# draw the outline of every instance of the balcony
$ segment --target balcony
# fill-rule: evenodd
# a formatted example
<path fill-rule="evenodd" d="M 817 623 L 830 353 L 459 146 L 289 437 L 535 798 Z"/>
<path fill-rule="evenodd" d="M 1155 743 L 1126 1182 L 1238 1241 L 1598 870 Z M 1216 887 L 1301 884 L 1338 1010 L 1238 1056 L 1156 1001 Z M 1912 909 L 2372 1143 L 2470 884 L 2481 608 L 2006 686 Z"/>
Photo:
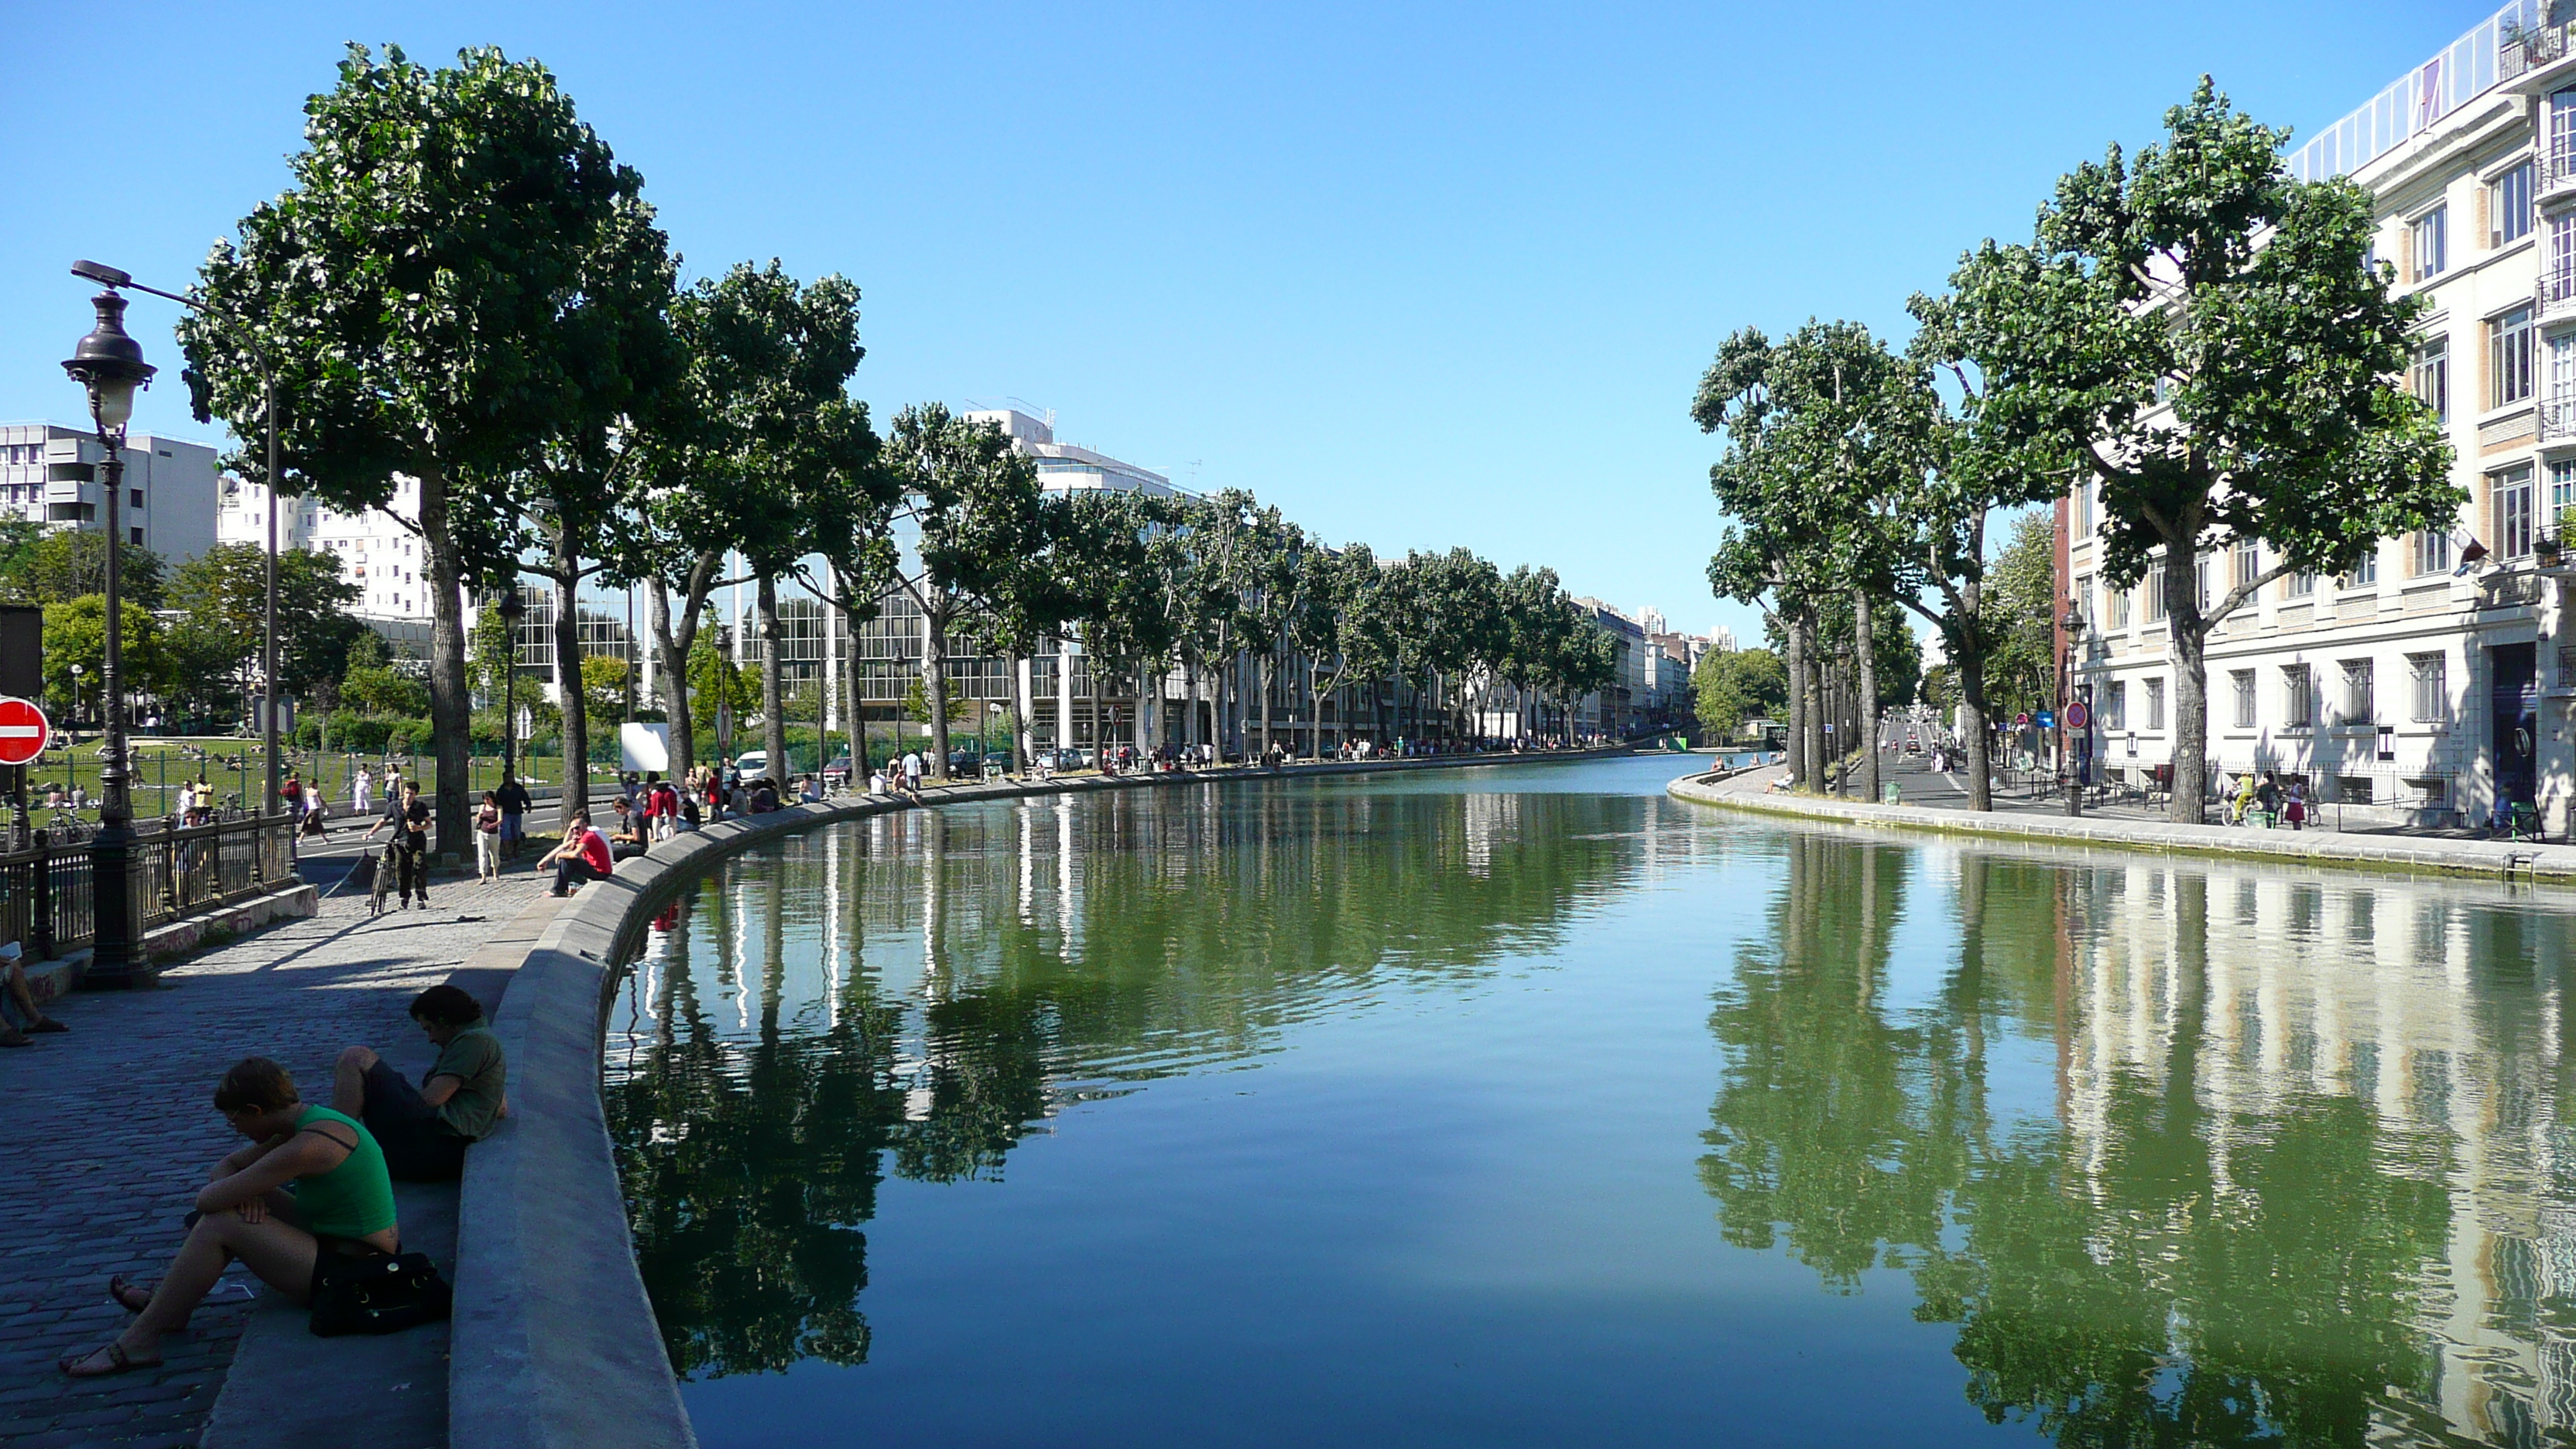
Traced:
<path fill-rule="evenodd" d="M 2537 318 L 2544 323 L 2560 321 L 2576 316 L 2576 256 L 2554 258 L 2541 275 L 2534 294 Z M 2571 185 L 2567 195 L 2576 196 L 2576 185 Z"/>
<path fill-rule="evenodd" d="M 2563 447 L 2576 446 L 2576 394 L 2545 399 L 2537 409 L 2535 425 L 2536 441 L 2544 447 Z"/>
<path fill-rule="evenodd" d="M 2538 604 L 2541 593 L 2541 575 L 2528 566 L 2506 565 L 2480 575 L 2476 580 L 2477 594 L 2476 607 L 2480 610 L 2499 610 Z"/>
<path fill-rule="evenodd" d="M 2497 78 L 2500 83 L 2517 80 L 2532 72 L 2544 69 L 2567 57 L 2569 53 L 2570 26 L 2565 23 L 2502 33 L 2499 40 Z"/>

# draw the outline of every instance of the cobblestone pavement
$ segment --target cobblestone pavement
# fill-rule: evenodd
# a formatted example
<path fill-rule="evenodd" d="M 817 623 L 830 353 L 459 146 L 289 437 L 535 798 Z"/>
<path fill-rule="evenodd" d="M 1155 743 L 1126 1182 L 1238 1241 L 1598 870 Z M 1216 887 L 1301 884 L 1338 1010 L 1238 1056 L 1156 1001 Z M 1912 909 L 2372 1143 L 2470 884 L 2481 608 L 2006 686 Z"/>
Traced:
<path fill-rule="evenodd" d="M 237 1144 L 208 1100 L 222 1070 L 243 1055 L 271 1055 L 295 1073 L 308 1101 L 328 1101 L 331 1062 L 344 1044 L 371 1043 L 416 1073 L 429 1050 L 403 1011 L 411 994 L 442 979 L 488 934 L 531 900 L 539 882 L 524 871 L 494 884 L 438 882 L 434 909 L 367 918 L 362 898 L 327 899 L 318 918 L 279 924 L 170 968 L 158 993 L 80 993 L 53 1007 L 71 1033 L 37 1038 L 36 1047 L 0 1053 L 0 1447 L 99 1445 L 196 1445 L 233 1353 L 251 1290 L 237 1267 L 185 1332 L 165 1340 L 163 1368 L 74 1384 L 56 1370 L 59 1356 L 107 1343 L 126 1319 L 103 1292 L 110 1273 L 154 1279 L 179 1241 L 180 1221 L 214 1161 Z"/>

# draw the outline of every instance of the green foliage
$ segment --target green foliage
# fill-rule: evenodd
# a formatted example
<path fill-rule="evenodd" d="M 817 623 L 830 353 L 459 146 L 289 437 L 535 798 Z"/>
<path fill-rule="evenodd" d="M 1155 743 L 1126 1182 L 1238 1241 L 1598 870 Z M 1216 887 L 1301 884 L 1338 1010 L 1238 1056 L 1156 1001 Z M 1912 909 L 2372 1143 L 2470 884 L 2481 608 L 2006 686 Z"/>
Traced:
<path fill-rule="evenodd" d="M 1989 660 L 1987 687 L 1994 714 L 2007 720 L 2015 714 L 2048 707 L 2056 697 L 2058 665 L 2053 625 L 2058 603 L 2054 558 L 2055 536 L 2052 515 L 2035 509 L 2015 517 L 2007 543 L 1993 564 L 1991 614 L 1997 622 Z"/>
<path fill-rule="evenodd" d="M 100 718 L 107 612 L 103 595 L 91 594 L 43 605 L 43 679 L 47 697 L 66 718 Z M 119 600 L 121 685 L 127 696 L 149 694 L 167 687 L 172 679 L 172 662 L 157 618 L 140 603 Z"/>
<path fill-rule="evenodd" d="M 104 591 L 106 542 L 102 533 L 69 528 L 52 528 L 15 517 L 0 521 L 0 602 L 44 605 L 62 603 Z M 118 551 L 120 600 L 154 611 L 164 604 L 166 567 L 162 558 L 150 550 L 129 544 Z"/>
<path fill-rule="evenodd" d="M 1703 656 L 1693 671 L 1692 682 L 1698 720 L 1713 739 L 1726 740 L 1736 738 L 1748 721 L 1779 718 L 1787 705 L 1788 687 L 1785 667 L 1777 654 L 1764 648 L 1727 652 L 1711 651 Z"/>
<path fill-rule="evenodd" d="M 623 722 L 626 714 L 626 697 L 630 668 L 626 660 L 612 655 L 588 655 L 581 660 L 580 673 L 586 716 L 604 726 L 612 727 Z"/>
<path fill-rule="evenodd" d="M 689 655 L 690 690 L 701 725 L 712 729 L 717 705 L 730 704 L 736 728 L 760 709 L 760 693 L 757 678 L 734 663 L 710 640 L 701 640 Z"/>
<path fill-rule="evenodd" d="M 301 697 L 342 676 L 357 637 L 368 630 L 348 612 L 359 596 L 358 586 L 344 580 L 336 557 L 317 550 L 287 549 L 277 554 L 277 635 L 280 690 Z M 179 567 L 170 583 L 169 602 L 185 614 L 183 628 L 191 635 L 198 661 L 247 678 L 256 676 L 266 620 L 266 555 L 257 545 L 221 544 Z"/>
<path fill-rule="evenodd" d="M 932 723 L 932 713 L 928 696 L 919 677 L 915 676 L 909 683 L 903 703 L 905 715 L 916 723 L 926 725 Z M 971 703 L 953 680 L 947 683 L 946 716 L 951 721 L 971 721 Z"/>

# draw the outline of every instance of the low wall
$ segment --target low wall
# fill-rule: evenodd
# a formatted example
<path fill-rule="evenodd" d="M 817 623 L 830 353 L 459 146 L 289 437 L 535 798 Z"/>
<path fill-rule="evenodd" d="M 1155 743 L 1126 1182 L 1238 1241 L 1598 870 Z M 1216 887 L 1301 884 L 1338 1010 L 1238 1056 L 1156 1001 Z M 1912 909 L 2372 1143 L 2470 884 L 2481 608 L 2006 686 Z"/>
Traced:
<path fill-rule="evenodd" d="M 449 1444 L 477 1449 L 676 1449 L 696 1444 L 635 1260 L 600 1091 L 602 1040 L 620 949 L 670 896 L 726 856 L 779 836 L 912 807 L 907 801 L 870 798 L 854 803 L 798 806 L 758 818 L 725 821 L 666 843 L 587 888 L 543 931 L 514 974 L 494 1028 L 510 1063 L 511 1116 L 467 1155 L 458 1227 L 455 1319 L 451 1327 Z M 1270 772 L 1235 771 L 974 785 L 940 790 L 929 806 L 1029 796 L 1258 780 Z M 1277 776 L 1338 775 L 1584 760 L 1631 753 L 1624 748 L 1552 755 L 1500 755 L 1289 766 Z"/>
<path fill-rule="evenodd" d="M 1974 812 L 1918 806 L 1869 804 L 1839 799 L 1729 787 L 1722 782 L 1752 771 L 1687 776 L 1669 783 L 1666 792 L 1676 798 L 1753 814 L 1974 837 L 2111 847 L 2125 850 L 2299 863 L 2316 866 L 2493 877 L 2576 884 L 2576 846 L 2352 835 L 2322 830 L 2258 829 L 2221 825 L 2187 825 L 2119 819 Z"/>

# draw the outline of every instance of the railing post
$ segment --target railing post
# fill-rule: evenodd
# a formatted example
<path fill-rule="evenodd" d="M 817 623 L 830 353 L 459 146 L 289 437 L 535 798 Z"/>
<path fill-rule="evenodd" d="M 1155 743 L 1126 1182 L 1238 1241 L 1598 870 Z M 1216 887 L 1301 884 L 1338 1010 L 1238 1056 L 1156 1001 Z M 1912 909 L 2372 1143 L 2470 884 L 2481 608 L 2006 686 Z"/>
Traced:
<path fill-rule="evenodd" d="M 142 951 L 136 924 L 139 902 L 133 887 L 132 871 L 136 861 L 131 830 L 102 831 L 89 845 L 94 912 L 92 965 L 82 984 L 98 988 L 147 988 L 157 985 L 157 973 Z"/>
<path fill-rule="evenodd" d="M 51 855 L 47 847 L 46 832 L 38 831 L 34 836 L 36 847 L 30 891 L 30 914 L 28 922 L 28 950 L 32 953 L 30 960 L 39 962 L 52 959 L 55 953 L 55 938 L 51 881 Z"/>

